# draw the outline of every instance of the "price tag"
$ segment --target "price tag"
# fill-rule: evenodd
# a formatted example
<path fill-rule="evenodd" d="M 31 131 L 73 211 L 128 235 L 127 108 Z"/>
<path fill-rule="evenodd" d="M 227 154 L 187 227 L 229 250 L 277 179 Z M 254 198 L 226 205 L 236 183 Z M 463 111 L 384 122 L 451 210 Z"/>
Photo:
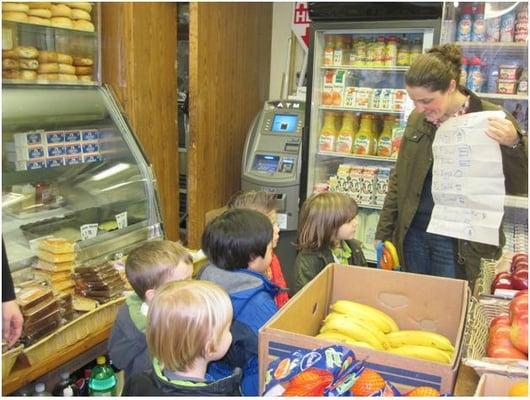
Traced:
<path fill-rule="evenodd" d="M 92 224 L 85 224 L 80 227 L 81 237 L 82 241 L 83 240 L 91 239 L 97 236 L 98 229 L 98 225 L 99 224 L 96 223 Z"/>
<path fill-rule="evenodd" d="M 114 215 L 117 222 L 118 228 L 119 230 L 128 226 L 127 211 Z"/>

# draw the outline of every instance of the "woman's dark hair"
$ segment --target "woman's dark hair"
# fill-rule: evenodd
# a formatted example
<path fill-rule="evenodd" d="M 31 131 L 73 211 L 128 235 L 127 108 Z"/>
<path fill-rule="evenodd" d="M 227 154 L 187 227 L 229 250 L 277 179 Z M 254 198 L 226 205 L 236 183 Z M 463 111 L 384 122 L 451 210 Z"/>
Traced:
<path fill-rule="evenodd" d="M 227 270 L 234 270 L 248 267 L 249 262 L 258 257 L 264 257 L 266 253 L 268 244 L 273 240 L 273 227 L 269 219 L 263 214 L 257 211 L 249 209 L 229 209 L 208 223 L 202 236 L 202 248 L 209 260 L 219 268 Z"/>
<path fill-rule="evenodd" d="M 453 79 L 458 83 L 460 78 L 462 54 L 460 48 L 454 44 L 447 44 L 436 46 L 430 49 L 416 59 L 407 72 L 405 77 L 406 85 L 412 87 L 424 87 L 432 91 L 440 91 L 444 92 L 448 90 L 450 83 Z"/>

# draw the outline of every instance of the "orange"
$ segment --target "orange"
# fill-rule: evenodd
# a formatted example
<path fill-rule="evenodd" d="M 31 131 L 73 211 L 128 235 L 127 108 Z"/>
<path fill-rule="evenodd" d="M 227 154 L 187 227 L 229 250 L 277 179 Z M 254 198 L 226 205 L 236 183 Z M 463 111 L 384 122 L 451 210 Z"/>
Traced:
<path fill-rule="evenodd" d="M 415 397 L 438 397 L 440 396 L 440 392 L 436 389 L 428 386 L 420 386 L 413 389 L 406 394 L 406 396 Z"/>
<path fill-rule="evenodd" d="M 528 381 L 519 381 L 512 385 L 509 390 L 508 394 L 509 396 L 526 397 L 528 396 Z"/>
<path fill-rule="evenodd" d="M 294 376 L 291 380 L 282 396 L 287 397 L 293 396 L 297 397 L 304 396 L 323 396 L 325 389 L 333 382 L 333 375 L 328 371 L 315 368 L 310 368 Z"/>
<path fill-rule="evenodd" d="M 381 375 L 375 371 L 367 368 L 364 369 L 364 370 L 355 382 L 351 389 L 351 393 L 355 396 L 368 396 L 377 391 L 385 387 L 385 381 Z"/>

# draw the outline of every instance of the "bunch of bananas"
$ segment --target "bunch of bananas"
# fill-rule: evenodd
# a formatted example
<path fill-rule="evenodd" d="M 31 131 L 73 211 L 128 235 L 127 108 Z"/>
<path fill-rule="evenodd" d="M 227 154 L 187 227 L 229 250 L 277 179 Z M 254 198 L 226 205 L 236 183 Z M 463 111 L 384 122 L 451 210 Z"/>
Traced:
<path fill-rule="evenodd" d="M 452 359 L 455 348 L 446 337 L 437 333 L 419 330 L 401 330 L 393 319 L 382 311 L 368 305 L 346 300 L 339 300 L 332 305 L 330 314 L 326 317 L 317 337 L 323 339 L 355 346 L 360 346 L 382 351 L 387 351 L 395 354 L 447 364 L 451 364 Z"/>

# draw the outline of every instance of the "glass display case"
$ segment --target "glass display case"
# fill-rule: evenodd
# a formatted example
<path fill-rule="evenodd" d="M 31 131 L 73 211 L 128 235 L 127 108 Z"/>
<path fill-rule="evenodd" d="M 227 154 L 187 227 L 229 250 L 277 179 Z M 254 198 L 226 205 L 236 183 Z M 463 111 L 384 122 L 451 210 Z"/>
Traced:
<path fill-rule="evenodd" d="M 302 190 L 306 197 L 314 192 L 330 190 L 346 193 L 357 201 L 359 207 L 357 237 L 363 244 L 363 250 L 368 260 L 374 262 L 376 258 L 373 244 L 380 211 L 386 194 L 390 172 L 394 166 L 400 142 L 408 116 L 414 108 L 405 90 L 405 74 L 414 58 L 439 41 L 439 20 L 418 21 L 341 22 L 317 23 L 312 25 L 314 30 L 311 43 L 309 67 L 310 72 L 308 93 L 307 136 L 304 140 L 304 151 L 302 177 Z"/>
<path fill-rule="evenodd" d="M 464 56 L 460 84 L 467 87 L 486 100 L 501 106 L 515 117 L 526 135 L 528 130 L 528 39 L 527 35 L 528 25 L 528 2 L 522 2 L 446 2 L 445 6 L 444 19 L 442 26 L 441 43 L 455 43 L 461 47 Z M 528 251 L 528 198 L 520 196 L 506 196 L 503 227 L 506 237 L 505 249 L 511 251 Z"/>
<path fill-rule="evenodd" d="M 53 83 L 91 85 L 101 83 L 100 50 L 100 3 L 81 3 L 77 6 L 73 3 L 63 4 L 41 3 L 3 3 L 2 5 L 3 16 L 2 25 L 2 76 L 4 82 L 23 84 L 48 84 Z"/>
<path fill-rule="evenodd" d="M 153 173 L 140 146 L 108 88 L 99 86 L 25 85 L 4 84 L 2 94 L 2 210 L 3 220 L 2 231 L 10 267 L 14 270 L 30 265 L 34 257 L 37 240 L 49 236 L 66 238 L 76 242 L 77 260 L 81 261 L 121 251 L 141 241 L 163 236 L 161 218 Z"/>

